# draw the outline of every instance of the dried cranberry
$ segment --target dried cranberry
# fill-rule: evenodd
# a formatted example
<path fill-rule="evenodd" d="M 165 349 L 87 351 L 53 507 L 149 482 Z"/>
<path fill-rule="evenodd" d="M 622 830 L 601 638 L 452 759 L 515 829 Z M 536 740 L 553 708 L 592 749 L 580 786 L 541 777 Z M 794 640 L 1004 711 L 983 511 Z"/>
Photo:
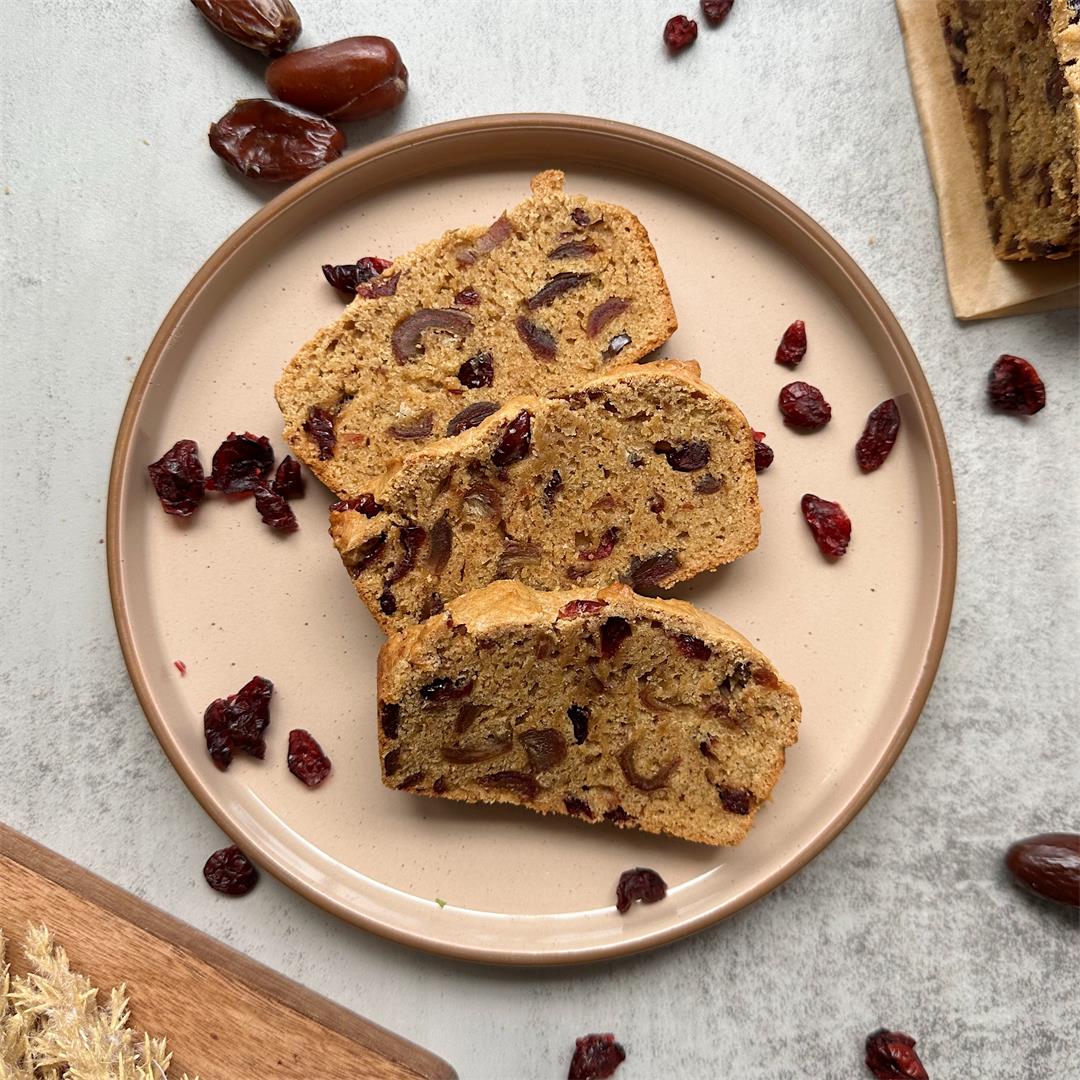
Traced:
<path fill-rule="evenodd" d="M 472 679 L 462 676 L 455 680 L 444 677 L 437 678 L 419 689 L 420 696 L 427 702 L 433 704 L 442 704 L 452 700 L 460 699 L 471 694 L 474 685 Z"/>
<path fill-rule="evenodd" d="M 383 733 L 389 739 L 397 739 L 400 717 L 400 705 L 395 703 L 382 703 L 380 709 L 380 722 Z"/>
<path fill-rule="evenodd" d="M 689 46 L 696 40 L 698 29 L 696 21 L 690 19 L 682 15 L 678 15 L 669 19 L 665 25 L 663 33 L 663 39 L 670 52 L 674 54 Z"/>
<path fill-rule="evenodd" d="M 663 496 L 658 493 L 653 493 L 647 500 L 646 504 L 649 511 L 658 515 L 665 509 L 666 501 Z"/>
<path fill-rule="evenodd" d="M 698 471 L 709 463 L 711 455 L 709 445 L 701 441 L 693 441 L 674 446 L 668 441 L 659 441 L 654 446 L 654 451 L 665 456 L 670 467 L 676 471 L 685 472 Z"/>
<path fill-rule="evenodd" d="M 273 466 L 274 456 L 268 437 L 246 433 L 238 436 L 234 431 L 223 442 L 213 456 L 210 481 L 207 486 L 226 494 L 247 493 L 264 486 Z"/>
<path fill-rule="evenodd" d="M 287 454 L 278 465 L 271 487 L 272 492 L 284 498 L 291 499 L 303 497 L 305 489 L 305 484 L 300 465 L 298 461 Z"/>
<path fill-rule="evenodd" d="M 566 796 L 563 801 L 566 810 L 568 814 L 587 818 L 591 820 L 594 816 L 590 807 L 585 800 L 572 796 Z"/>
<path fill-rule="evenodd" d="M 385 546 L 388 533 L 384 531 L 363 541 L 353 554 L 351 564 L 349 568 L 350 575 L 355 579 L 379 556 Z"/>
<path fill-rule="evenodd" d="M 624 823 L 633 820 L 631 815 L 621 806 L 617 806 L 605 812 L 603 816 L 605 820 L 614 823 Z"/>
<path fill-rule="evenodd" d="M 778 403 L 786 425 L 797 430 L 808 431 L 815 431 L 827 424 L 831 418 L 831 407 L 817 388 L 805 382 L 797 381 L 786 385 L 780 391 Z"/>
<path fill-rule="evenodd" d="M 891 1032 L 883 1028 L 869 1035 L 866 1040 L 865 1063 L 877 1080 L 928 1080 L 928 1074 L 915 1050 L 916 1040 L 902 1032 Z"/>
<path fill-rule="evenodd" d="M 313 736 L 304 729 L 293 729 L 289 734 L 287 761 L 289 770 L 308 787 L 316 787 L 324 781 L 331 771 L 331 762 Z"/>
<path fill-rule="evenodd" d="M 836 559 L 845 554 L 851 537 L 852 527 L 850 519 L 838 503 L 822 499 L 812 494 L 805 494 L 800 502 L 803 515 L 821 552 L 828 557 Z"/>
<path fill-rule="evenodd" d="M 259 759 L 265 756 L 265 743 L 263 733 L 270 723 L 269 710 L 273 686 L 271 681 L 256 675 L 235 694 L 213 701 L 204 712 L 204 734 L 209 755 L 220 770 L 225 770 L 232 761 L 233 753 L 241 750 Z"/>
<path fill-rule="evenodd" d="M 734 0 L 701 0 L 701 10 L 706 20 L 713 26 L 720 25 L 726 18 L 733 6 Z"/>
<path fill-rule="evenodd" d="M 601 648 L 601 658 L 608 659 L 616 655 L 623 642 L 632 634 L 632 626 L 625 618 L 613 616 L 605 620 L 600 632 Z"/>
<path fill-rule="evenodd" d="M 258 880 L 258 871 L 237 846 L 233 845 L 214 852 L 206 862 L 203 868 L 203 876 L 211 888 L 226 895 L 237 896 L 245 895 L 253 889 Z"/>
<path fill-rule="evenodd" d="M 1023 415 L 1033 415 L 1042 409 L 1046 404 L 1045 387 L 1035 368 L 1027 360 L 1003 353 L 994 365 L 989 375 L 989 393 L 992 404 L 1000 410 Z"/>
<path fill-rule="evenodd" d="M 633 902 L 654 903 L 664 898 L 667 890 L 666 884 L 657 872 L 649 868 L 637 867 L 621 873 L 616 890 L 616 908 L 622 914 L 628 912 Z"/>
<path fill-rule="evenodd" d="M 178 441 L 157 461 L 148 466 L 148 473 L 163 509 L 168 514 L 180 517 L 187 517 L 193 514 L 204 497 L 206 486 L 203 468 L 198 456 L 198 447 L 194 441 L 185 439 Z"/>
<path fill-rule="evenodd" d="M 672 550 L 665 550 L 643 559 L 636 557 L 632 558 L 627 571 L 621 580 L 634 588 L 659 586 L 681 566 L 681 562 L 676 552 Z"/>
<path fill-rule="evenodd" d="M 856 445 L 856 459 L 861 470 L 868 473 L 880 467 L 888 456 L 896 440 L 901 424 L 901 416 L 895 400 L 887 399 L 874 408 L 869 415 L 863 432 Z"/>
<path fill-rule="evenodd" d="M 460 291 L 455 295 L 453 303 L 458 306 L 475 306 L 479 305 L 481 299 L 479 294 L 474 288 L 467 288 Z"/>
<path fill-rule="evenodd" d="M 393 264 L 391 260 L 368 256 L 359 259 L 353 264 L 323 264 L 322 269 L 325 278 L 330 285 L 343 292 L 355 295 L 358 286 L 378 276 Z"/>
<path fill-rule="evenodd" d="M 382 613 L 388 616 L 395 615 L 397 608 L 397 602 L 395 596 L 389 588 L 384 588 L 378 599 L 379 608 Z"/>
<path fill-rule="evenodd" d="M 187 666 L 182 660 L 174 660 L 173 662 L 174 666 L 181 676 L 182 677 L 186 675 L 187 671 Z"/>
<path fill-rule="evenodd" d="M 712 655 L 712 650 L 703 640 L 691 635 L 678 633 L 671 636 L 680 652 L 689 659 L 700 661 L 708 661 Z"/>
<path fill-rule="evenodd" d="M 607 606 L 607 602 L 603 600 L 577 599 L 569 602 L 561 608 L 557 616 L 557 620 L 577 618 L 598 613 Z"/>
<path fill-rule="evenodd" d="M 571 704 L 568 709 L 567 715 L 571 722 L 576 743 L 580 745 L 585 741 L 588 736 L 589 723 L 591 714 L 588 707 Z"/>
<path fill-rule="evenodd" d="M 494 371 L 493 358 L 491 352 L 481 352 L 467 359 L 460 367 L 457 374 L 459 381 L 465 386 L 471 389 L 477 389 L 493 385 Z"/>
<path fill-rule="evenodd" d="M 715 477 L 711 473 L 707 473 L 695 480 L 693 488 L 695 493 L 704 495 L 711 494 L 718 492 L 724 488 L 725 482 L 723 477 Z"/>
<path fill-rule="evenodd" d="M 771 447 L 764 443 L 765 432 L 753 431 L 754 447 L 755 471 L 761 473 L 770 467 L 774 459 L 774 453 Z"/>
<path fill-rule="evenodd" d="M 522 316 L 516 319 L 515 327 L 520 338 L 534 355 L 544 360 L 554 360 L 557 353 L 557 342 L 553 335 L 546 329 Z"/>
<path fill-rule="evenodd" d="M 356 294 L 359 298 L 368 299 L 395 296 L 401 275 L 400 271 L 388 276 L 376 278 L 369 282 L 359 284 L 356 288 Z"/>
<path fill-rule="evenodd" d="M 477 426 L 498 410 L 500 406 L 493 402 L 478 401 L 467 406 L 453 417 L 448 423 L 446 432 L 447 436 L 454 436 L 466 430 Z"/>
<path fill-rule="evenodd" d="M 610 1034 L 590 1034 L 577 1039 L 575 1051 L 569 1069 L 568 1080 L 605 1080 L 613 1075 L 626 1056 L 624 1049 Z"/>
<path fill-rule="evenodd" d="M 329 506 L 330 511 L 335 512 L 355 511 L 361 513 L 370 518 L 381 512 L 381 506 L 376 502 L 372 493 L 365 493 L 355 498 L 336 501 Z"/>
<path fill-rule="evenodd" d="M 400 538 L 403 550 L 401 559 L 392 566 L 384 581 L 384 586 L 388 587 L 398 582 L 415 568 L 419 552 L 427 538 L 426 530 L 420 526 L 402 526 L 400 530 Z"/>
<path fill-rule="evenodd" d="M 807 340 L 805 324 L 802 320 L 795 320 L 785 331 L 776 352 L 775 359 L 776 363 L 794 367 L 800 363 L 807 352 Z"/>
<path fill-rule="evenodd" d="M 286 499 L 267 488 L 256 488 L 255 493 L 255 506 L 263 522 L 276 531 L 293 532 L 300 528 L 297 520 Z"/>
<path fill-rule="evenodd" d="M 740 788 L 729 788 L 717 784 L 717 790 L 723 809 L 730 813 L 744 816 L 749 814 L 752 806 L 752 794 L 748 789 Z"/>
<path fill-rule="evenodd" d="M 526 306 L 530 311 L 551 305 L 560 296 L 589 282 L 593 276 L 589 273 L 562 272 L 557 274 L 546 283 L 532 296 L 525 301 Z"/>
<path fill-rule="evenodd" d="M 583 207 L 575 207 L 570 211 L 570 216 L 574 223 L 581 228 L 585 228 L 592 224 L 588 211 Z"/>
<path fill-rule="evenodd" d="M 334 455 L 336 442 L 336 435 L 333 416 L 319 406 L 312 406 L 309 410 L 307 419 L 303 422 L 303 430 L 315 441 L 318 451 L 318 458 L 323 461 L 332 459 Z"/>
<path fill-rule="evenodd" d="M 556 496 L 563 486 L 563 481 L 561 475 L 557 469 L 552 472 L 544 487 L 541 499 L 542 506 L 549 511 L 553 508 Z"/>
<path fill-rule="evenodd" d="M 531 414 L 523 409 L 519 414 L 506 424 L 499 442 L 491 454 L 491 459 L 496 468 L 503 468 L 521 460 L 528 455 L 531 444 Z"/>
<path fill-rule="evenodd" d="M 607 558 L 611 555 L 620 533 L 619 527 L 613 526 L 605 530 L 600 539 L 598 546 L 593 551 L 578 551 L 578 559 L 585 561 L 599 561 Z"/>

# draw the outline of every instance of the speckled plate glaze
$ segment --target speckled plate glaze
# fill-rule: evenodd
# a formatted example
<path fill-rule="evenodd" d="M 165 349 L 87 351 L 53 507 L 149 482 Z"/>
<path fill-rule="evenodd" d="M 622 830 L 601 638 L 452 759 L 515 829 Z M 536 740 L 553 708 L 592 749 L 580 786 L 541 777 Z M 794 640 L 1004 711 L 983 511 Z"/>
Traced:
<path fill-rule="evenodd" d="M 882 780 L 910 734 L 930 688 L 946 636 L 955 576 L 956 520 L 947 448 L 932 397 L 911 348 L 883 300 L 846 253 L 812 220 L 763 183 L 708 153 L 658 134 L 595 119 L 518 114 L 466 120 L 406 133 L 351 155 L 283 192 L 226 241 L 185 288 L 147 351 L 120 427 L 109 492 L 108 553 L 111 591 L 120 640 L 139 699 L 167 755 L 200 803 L 251 858 L 317 904 L 369 930 L 426 950 L 488 962 L 559 963 L 606 958 L 658 945 L 714 923 L 766 893 L 803 866 L 849 822 Z M 775 465 L 760 478 L 764 533 L 757 552 L 676 592 L 728 621 L 758 644 L 801 693 L 805 719 L 783 776 L 744 844 L 725 850 L 501 808 L 444 803 L 383 789 L 376 756 L 374 675 L 381 635 L 357 600 L 327 536 L 327 493 L 310 477 L 297 534 L 279 537 L 261 524 L 251 503 L 209 499 L 189 523 L 162 514 L 144 468 L 180 437 L 196 439 L 205 463 L 231 430 L 267 433 L 283 453 L 272 384 L 295 349 L 343 306 L 321 277 L 320 264 L 404 251 L 454 225 L 489 222 L 527 193 L 529 176 L 547 166 L 566 170 L 568 190 L 627 205 L 647 225 L 669 283 L 681 327 L 660 354 L 700 360 L 704 378 L 737 401 L 776 451 Z M 276 682 L 266 761 L 239 758 L 225 774 L 213 767 L 202 740 L 201 715 L 209 700 L 237 689 L 255 672 Z M 806 321 L 811 347 L 797 375 L 821 387 L 834 408 L 830 426 L 802 437 L 780 423 L 776 393 L 792 376 L 772 360 L 781 332 L 796 317 Z M 804 491 L 842 501 L 855 524 L 852 548 L 835 566 L 821 558 L 798 511 Z M 901 403 L 903 432 L 886 466 L 870 476 L 859 473 L 852 450 L 870 408 L 889 396 Z M 334 760 L 333 776 L 318 790 L 306 790 L 285 768 L 287 732 L 310 728 Z M 617 875 L 636 864 L 656 868 L 671 886 L 667 900 L 620 916 L 613 905 Z"/>

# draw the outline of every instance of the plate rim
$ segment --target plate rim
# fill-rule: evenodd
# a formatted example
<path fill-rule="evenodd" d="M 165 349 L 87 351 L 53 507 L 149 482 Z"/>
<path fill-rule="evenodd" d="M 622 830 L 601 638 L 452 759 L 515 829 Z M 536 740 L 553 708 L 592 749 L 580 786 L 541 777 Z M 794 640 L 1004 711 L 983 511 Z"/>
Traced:
<path fill-rule="evenodd" d="M 429 125 L 381 139 L 300 180 L 272 198 L 230 234 L 193 275 L 170 308 L 148 346 L 126 400 L 113 450 L 107 494 L 106 559 L 111 608 L 123 659 L 141 709 L 172 766 L 201 807 L 235 843 L 246 839 L 213 800 L 203 798 L 202 786 L 185 765 L 151 694 L 149 676 L 141 667 L 126 602 L 121 561 L 120 522 L 128 463 L 137 421 L 146 392 L 178 324 L 208 282 L 247 240 L 318 188 L 407 147 L 486 132 L 531 128 L 553 133 L 566 131 L 637 143 L 704 168 L 741 187 L 784 216 L 833 262 L 874 316 L 898 356 L 926 424 L 941 514 L 940 579 L 933 623 L 922 669 L 894 735 L 873 769 L 811 843 L 736 900 L 656 931 L 588 947 L 541 951 L 505 950 L 433 940 L 343 905 L 304 882 L 264 852 L 244 849 L 255 862 L 304 898 L 345 921 L 388 939 L 432 954 L 485 963 L 546 966 L 609 960 L 655 948 L 709 927 L 760 899 L 798 872 L 831 843 L 859 813 L 893 767 L 921 715 L 938 670 L 950 625 L 957 575 L 958 529 L 954 480 L 943 425 L 929 385 L 913 349 L 891 308 L 856 261 L 822 225 L 773 187 L 725 159 L 692 144 L 643 127 L 593 117 L 554 113 L 513 113 L 476 116 Z"/>

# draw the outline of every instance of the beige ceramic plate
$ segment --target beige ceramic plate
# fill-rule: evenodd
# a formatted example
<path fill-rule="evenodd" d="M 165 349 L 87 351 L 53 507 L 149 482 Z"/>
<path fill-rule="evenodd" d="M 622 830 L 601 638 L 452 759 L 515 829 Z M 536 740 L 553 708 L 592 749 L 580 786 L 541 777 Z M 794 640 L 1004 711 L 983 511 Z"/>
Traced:
<path fill-rule="evenodd" d="M 953 595 L 956 539 L 952 481 L 942 430 L 926 381 L 904 336 L 880 296 L 834 240 L 775 191 L 720 159 L 661 135 L 601 121 L 555 116 L 477 118 L 407 133 L 350 156 L 287 190 L 236 232 L 195 276 L 156 335 L 134 385 L 118 437 L 110 489 L 108 536 L 111 591 L 122 647 L 141 703 L 169 758 L 206 811 L 260 864 L 326 909 L 387 937 L 441 953 L 495 962 L 553 963 L 610 957 L 661 944 L 716 921 L 766 893 L 802 866 L 848 823 L 884 777 L 914 726 L 940 659 Z M 644 220 L 666 273 L 681 326 L 662 353 L 701 360 L 704 377 L 739 403 L 775 449 L 776 463 L 761 479 L 764 533 L 758 551 L 679 592 L 730 622 L 757 643 L 802 693 L 805 720 L 783 777 L 744 845 L 722 850 L 502 808 L 473 807 L 390 792 L 380 787 L 374 724 L 374 674 L 381 634 L 357 600 L 327 536 L 327 494 L 313 479 L 297 508 L 301 532 L 282 538 L 260 524 L 252 504 L 210 499 L 187 524 L 162 514 L 144 468 L 179 437 L 195 438 L 207 463 L 219 440 L 232 430 L 268 433 L 282 451 L 272 385 L 288 357 L 342 306 L 320 275 L 320 264 L 400 252 L 455 225 L 489 222 L 526 193 L 531 173 L 553 165 L 567 170 L 569 190 L 624 204 Z M 239 758 L 225 775 L 211 765 L 201 737 L 201 712 L 212 698 L 235 690 L 256 672 L 276 682 L 266 762 Z M 781 426 L 775 396 L 791 376 L 772 361 L 778 338 L 795 317 L 806 320 L 811 344 L 799 375 L 820 386 L 834 407 L 831 425 L 802 438 Z M 798 512 L 807 491 L 842 501 L 854 522 L 853 547 L 836 566 L 820 557 Z M 869 409 L 891 395 L 901 403 L 904 430 L 886 467 L 868 477 L 858 473 L 852 450 Z M 305 789 L 284 767 L 288 730 L 309 727 L 333 758 L 334 774 L 318 791 Z M 666 901 L 619 916 L 612 905 L 618 873 L 637 864 L 656 868 L 671 886 Z"/>

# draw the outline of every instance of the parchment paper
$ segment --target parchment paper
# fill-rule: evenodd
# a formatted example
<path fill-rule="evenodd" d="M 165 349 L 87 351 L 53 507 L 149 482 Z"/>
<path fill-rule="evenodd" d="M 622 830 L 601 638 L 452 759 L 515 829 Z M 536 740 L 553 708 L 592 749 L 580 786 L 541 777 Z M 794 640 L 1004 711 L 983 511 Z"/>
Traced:
<path fill-rule="evenodd" d="M 936 0 L 896 0 L 911 80 L 930 171 L 937 196 L 947 278 L 954 314 L 961 319 L 975 319 L 1067 308 L 1080 305 L 1080 257 L 1026 262 L 1005 262 L 995 258 L 983 200 L 983 192 L 937 14 Z"/>

